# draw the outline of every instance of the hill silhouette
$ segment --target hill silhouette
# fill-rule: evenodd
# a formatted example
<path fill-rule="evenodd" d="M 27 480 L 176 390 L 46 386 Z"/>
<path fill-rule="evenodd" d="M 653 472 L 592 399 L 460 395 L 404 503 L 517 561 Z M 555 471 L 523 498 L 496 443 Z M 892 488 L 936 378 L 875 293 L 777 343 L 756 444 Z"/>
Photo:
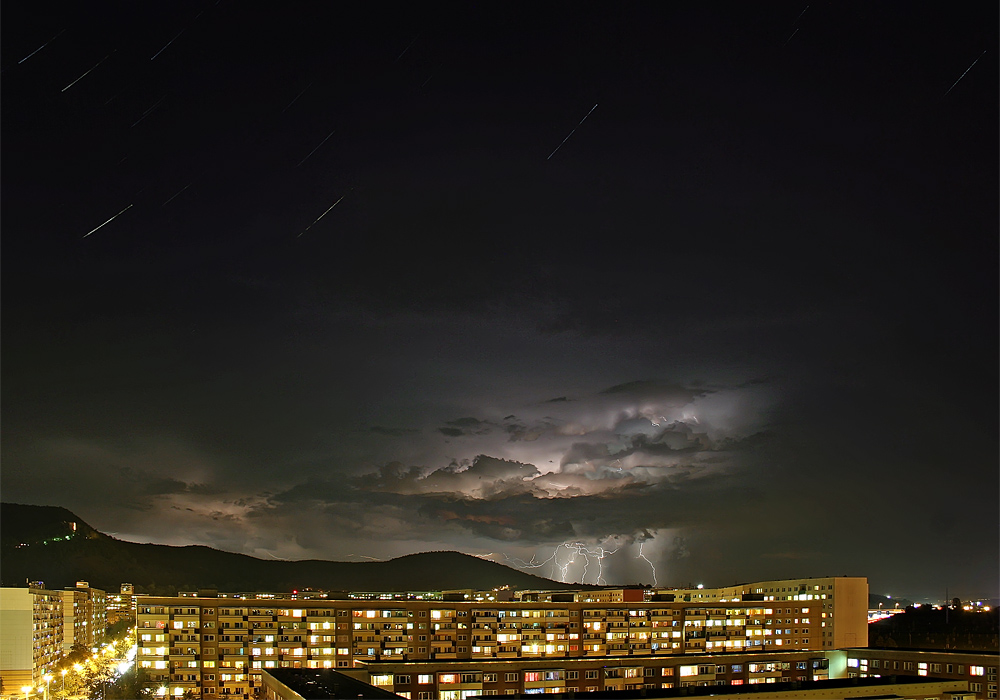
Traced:
<path fill-rule="evenodd" d="M 316 560 L 285 561 L 269 560 L 216 550 L 206 546 L 174 546 L 126 542 L 97 531 L 66 508 L 2 503 L 0 507 L 0 575 L 4 586 L 24 586 L 26 580 L 43 581 L 48 589 L 61 589 L 84 579 L 94 587 L 116 592 L 122 582 L 134 583 L 137 592 L 158 595 L 176 595 L 177 591 L 213 588 L 226 592 L 289 591 L 308 588 L 331 591 L 429 591 L 468 588 L 484 590 L 506 586 L 523 589 L 577 589 L 585 586 L 556 582 L 469 555 L 448 551 L 413 554 L 386 561 L 357 563 Z"/>

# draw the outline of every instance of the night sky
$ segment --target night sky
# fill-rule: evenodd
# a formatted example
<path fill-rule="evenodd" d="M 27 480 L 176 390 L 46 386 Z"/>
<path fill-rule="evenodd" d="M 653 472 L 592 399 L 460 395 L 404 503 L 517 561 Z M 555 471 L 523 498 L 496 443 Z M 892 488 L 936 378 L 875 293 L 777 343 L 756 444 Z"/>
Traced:
<path fill-rule="evenodd" d="M 998 595 L 998 15 L 994 3 L 843 2 L 671 3 L 394 3 L 97 2 L 57 4 L 20 0 L 2 3 L 2 500 L 67 507 L 97 528 L 129 541 L 206 545 L 266 558 L 360 560 L 451 548 L 571 581 L 584 577 L 584 551 L 605 551 L 602 582 L 713 586 L 774 577 L 865 575 L 874 591 L 918 599 Z M 594 554 L 585 581 L 597 582 Z"/>

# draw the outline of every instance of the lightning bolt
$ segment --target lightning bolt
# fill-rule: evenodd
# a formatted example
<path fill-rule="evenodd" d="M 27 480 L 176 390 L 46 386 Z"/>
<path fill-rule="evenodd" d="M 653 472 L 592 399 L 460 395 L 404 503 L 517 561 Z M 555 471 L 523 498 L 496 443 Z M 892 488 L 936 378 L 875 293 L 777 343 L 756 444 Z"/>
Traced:
<path fill-rule="evenodd" d="M 655 568 L 651 561 L 647 558 L 645 556 L 642 551 L 644 542 L 639 542 L 639 552 L 637 558 L 640 558 L 646 561 L 650 566 L 652 571 L 653 579 L 653 586 L 657 586 L 656 573 Z"/>
<path fill-rule="evenodd" d="M 535 555 L 528 561 L 504 554 L 505 559 L 518 568 L 525 569 L 535 569 L 544 567 L 551 563 L 554 579 L 556 569 L 560 570 L 559 577 L 560 582 L 566 582 L 569 575 L 569 566 L 576 562 L 576 557 L 582 557 L 584 561 L 584 568 L 580 583 L 584 583 L 591 564 L 591 557 L 596 559 L 598 567 L 596 585 L 607 585 L 603 577 L 603 559 L 616 553 L 618 548 L 609 551 L 602 546 L 598 545 L 592 547 L 582 542 L 563 542 L 555 547 L 551 555 L 543 561 L 536 561 Z M 568 558 L 565 563 L 560 563 L 559 556 L 565 548 Z"/>

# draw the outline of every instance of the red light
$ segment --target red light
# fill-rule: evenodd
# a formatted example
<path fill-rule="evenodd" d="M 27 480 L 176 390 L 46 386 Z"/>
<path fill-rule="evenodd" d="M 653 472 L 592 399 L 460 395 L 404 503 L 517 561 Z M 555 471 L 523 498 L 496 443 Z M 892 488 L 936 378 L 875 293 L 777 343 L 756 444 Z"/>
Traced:
<path fill-rule="evenodd" d="M 298 590 L 293 590 L 293 594 L 298 594 Z"/>

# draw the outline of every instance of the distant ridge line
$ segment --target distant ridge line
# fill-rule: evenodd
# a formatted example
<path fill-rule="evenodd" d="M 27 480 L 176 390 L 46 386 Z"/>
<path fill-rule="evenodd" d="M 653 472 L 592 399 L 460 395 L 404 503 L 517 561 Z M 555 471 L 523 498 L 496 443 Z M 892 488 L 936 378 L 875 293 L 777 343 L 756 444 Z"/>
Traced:
<path fill-rule="evenodd" d="M 26 580 L 42 580 L 49 589 L 73 586 L 77 580 L 87 580 L 93 587 L 116 591 L 122 582 L 134 583 L 137 592 L 154 595 L 176 595 L 178 591 L 208 589 L 230 592 L 279 592 L 300 590 L 395 592 L 464 589 L 488 590 L 508 586 L 512 588 L 564 590 L 595 587 L 554 581 L 474 556 L 452 551 L 415 553 L 384 561 L 268 560 L 200 545 L 175 546 L 121 541 L 97 530 L 63 507 L 0 503 L 0 554 L 3 560 L 2 585 L 23 586 Z"/>

